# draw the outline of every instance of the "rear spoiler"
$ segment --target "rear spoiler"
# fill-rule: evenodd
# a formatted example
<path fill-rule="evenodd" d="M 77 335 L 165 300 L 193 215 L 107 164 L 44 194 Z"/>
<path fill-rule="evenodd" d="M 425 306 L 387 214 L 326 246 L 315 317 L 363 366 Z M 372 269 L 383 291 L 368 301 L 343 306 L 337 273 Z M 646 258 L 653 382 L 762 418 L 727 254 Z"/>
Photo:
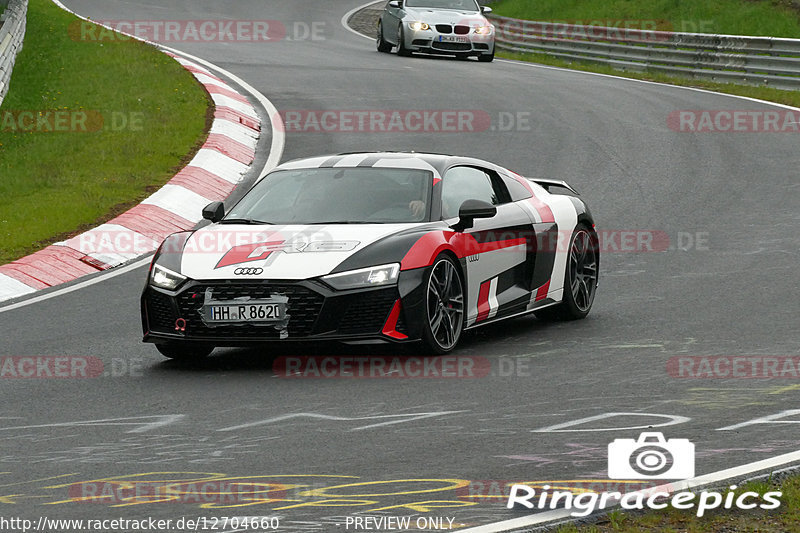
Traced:
<path fill-rule="evenodd" d="M 551 186 L 555 186 L 564 188 L 572 192 L 577 195 L 579 195 L 578 191 L 571 186 L 563 180 L 559 180 L 546 178 L 525 178 L 539 185 L 549 192 Z"/>

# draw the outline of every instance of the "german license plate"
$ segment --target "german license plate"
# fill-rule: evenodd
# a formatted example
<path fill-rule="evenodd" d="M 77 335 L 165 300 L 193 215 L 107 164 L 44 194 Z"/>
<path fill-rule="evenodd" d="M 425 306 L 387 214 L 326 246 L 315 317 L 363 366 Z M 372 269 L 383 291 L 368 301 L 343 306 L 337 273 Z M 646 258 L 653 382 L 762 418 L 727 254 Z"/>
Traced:
<path fill-rule="evenodd" d="M 439 41 L 442 42 L 468 43 L 469 41 L 467 37 L 458 36 L 450 35 L 443 35 L 439 37 Z"/>
<path fill-rule="evenodd" d="M 228 323 L 257 322 L 261 323 L 278 322 L 284 320 L 285 314 L 285 307 L 283 303 L 263 302 L 255 302 L 251 301 L 232 305 L 227 304 L 223 305 L 210 305 L 207 314 L 207 321 L 214 323 Z"/>

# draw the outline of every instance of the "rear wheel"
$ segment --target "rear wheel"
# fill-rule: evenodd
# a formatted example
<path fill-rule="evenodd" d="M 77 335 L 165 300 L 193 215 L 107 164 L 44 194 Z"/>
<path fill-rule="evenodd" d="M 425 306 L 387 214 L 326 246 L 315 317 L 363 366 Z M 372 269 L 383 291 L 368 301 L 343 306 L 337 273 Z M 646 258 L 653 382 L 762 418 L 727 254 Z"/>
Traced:
<path fill-rule="evenodd" d="M 156 344 L 156 349 L 164 356 L 171 359 L 186 361 L 193 360 L 200 360 L 208 356 L 213 351 L 214 347 L 207 345 L 202 345 L 170 343 L 164 344 Z"/>
<path fill-rule="evenodd" d="M 403 29 L 402 24 L 398 30 L 398 34 L 397 55 L 402 56 L 410 56 L 411 52 L 405 45 L 405 41 Z"/>
<path fill-rule="evenodd" d="M 598 279 L 598 242 L 596 236 L 584 224 L 579 224 L 574 231 L 570 242 L 566 268 L 562 303 L 534 312 L 537 318 L 545 320 L 568 320 L 581 319 L 588 315 L 594 300 Z"/>
<path fill-rule="evenodd" d="M 377 36 L 376 45 L 379 52 L 385 53 L 389 53 L 392 49 L 392 45 L 384 40 L 382 24 L 379 20 L 377 30 Z"/>
<path fill-rule="evenodd" d="M 464 293 L 463 282 L 458 268 L 454 261 L 446 255 L 440 255 L 436 259 L 427 279 L 426 288 L 426 309 L 425 324 L 423 332 L 423 340 L 428 348 L 439 354 L 449 353 L 458 344 L 464 325 Z"/>

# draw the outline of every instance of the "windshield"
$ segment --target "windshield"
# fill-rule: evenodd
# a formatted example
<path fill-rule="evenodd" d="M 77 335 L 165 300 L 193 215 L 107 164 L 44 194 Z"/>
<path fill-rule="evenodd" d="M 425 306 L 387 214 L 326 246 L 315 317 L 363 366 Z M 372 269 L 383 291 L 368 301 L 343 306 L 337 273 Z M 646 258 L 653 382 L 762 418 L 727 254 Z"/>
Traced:
<path fill-rule="evenodd" d="M 471 11 L 479 11 L 480 9 L 476 1 L 474 0 L 406 0 L 405 5 L 407 7 L 418 7 L 440 9 L 449 9 Z"/>
<path fill-rule="evenodd" d="M 243 197 L 226 216 L 225 220 L 248 219 L 271 224 L 371 223 L 400 223 L 421 222 L 429 219 L 432 174 L 424 169 L 366 168 L 326 168 L 276 171 L 268 175 Z"/>

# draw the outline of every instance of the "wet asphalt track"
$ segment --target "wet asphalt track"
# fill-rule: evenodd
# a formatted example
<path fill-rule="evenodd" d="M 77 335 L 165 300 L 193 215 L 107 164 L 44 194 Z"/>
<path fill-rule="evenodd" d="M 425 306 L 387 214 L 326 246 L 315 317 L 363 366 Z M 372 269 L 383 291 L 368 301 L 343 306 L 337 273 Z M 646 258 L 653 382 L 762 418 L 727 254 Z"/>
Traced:
<path fill-rule="evenodd" d="M 689 90 L 504 62 L 485 64 L 444 59 L 406 58 L 378 54 L 371 43 L 341 28 L 340 19 L 358 1 L 169 1 L 71 0 L 69 8 L 96 19 L 272 19 L 291 29 L 315 23 L 323 40 L 284 40 L 272 43 L 169 43 L 174 47 L 210 61 L 248 81 L 282 110 L 478 110 L 491 116 L 493 128 L 473 133 L 288 133 L 284 159 L 341 151 L 417 149 L 475 155 L 527 174 L 568 179 L 589 201 L 601 230 L 654 230 L 670 238 L 670 249 L 660 252 L 612 252 L 602 256 L 601 284 L 592 313 L 586 321 L 553 325 L 525 317 L 468 334 L 455 354 L 487 359 L 492 374 L 472 379 L 281 379 L 272 374 L 275 356 L 337 353 L 344 355 L 392 354 L 392 348 L 288 345 L 268 350 L 219 350 L 205 363 L 187 367 L 162 359 L 152 347 L 141 343 L 138 304 L 145 268 L 0 315 L 0 356 L 70 355 L 102 359 L 106 374 L 92 379 L 1 379 L 0 389 L 0 512 L 3 516 L 80 518 L 280 515 L 282 530 L 344 531 L 344 517 L 359 511 L 407 516 L 414 508 L 384 508 L 433 500 L 449 502 L 420 515 L 456 517 L 456 523 L 480 524 L 520 515 L 504 509 L 504 499 L 466 497 L 488 481 L 603 479 L 606 475 L 606 445 L 615 438 L 634 438 L 639 430 L 558 432 L 537 430 L 605 413 L 639 413 L 571 427 L 582 430 L 662 424 L 670 416 L 689 419 L 664 429 L 668 437 L 693 440 L 699 475 L 800 449 L 800 426 L 794 423 L 749 425 L 733 430 L 721 429 L 798 407 L 798 379 L 675 379 L 665 369 L 670 357 L 710 355 L 799 355 L 797 317 L 799 154 L 795 135 L 769 133 L 708 134 L 677 133 L 666 126 L 670 112 L 687 109 L 768 109 L 763 104 Z M 90 480 L 205 479 L 212 475 L 272 484 L 272 499 L 211 503 L 73 503 L 68 485 Z M 520 112 L 530 123 L 502 131 L 500 120 Z M 446 480 L 473 480 L 465 490 Z M 355 483 L 373 483 L 311 492 L 304 491 Z M 325 498 L 335 507 L 308 506 Z"/>

